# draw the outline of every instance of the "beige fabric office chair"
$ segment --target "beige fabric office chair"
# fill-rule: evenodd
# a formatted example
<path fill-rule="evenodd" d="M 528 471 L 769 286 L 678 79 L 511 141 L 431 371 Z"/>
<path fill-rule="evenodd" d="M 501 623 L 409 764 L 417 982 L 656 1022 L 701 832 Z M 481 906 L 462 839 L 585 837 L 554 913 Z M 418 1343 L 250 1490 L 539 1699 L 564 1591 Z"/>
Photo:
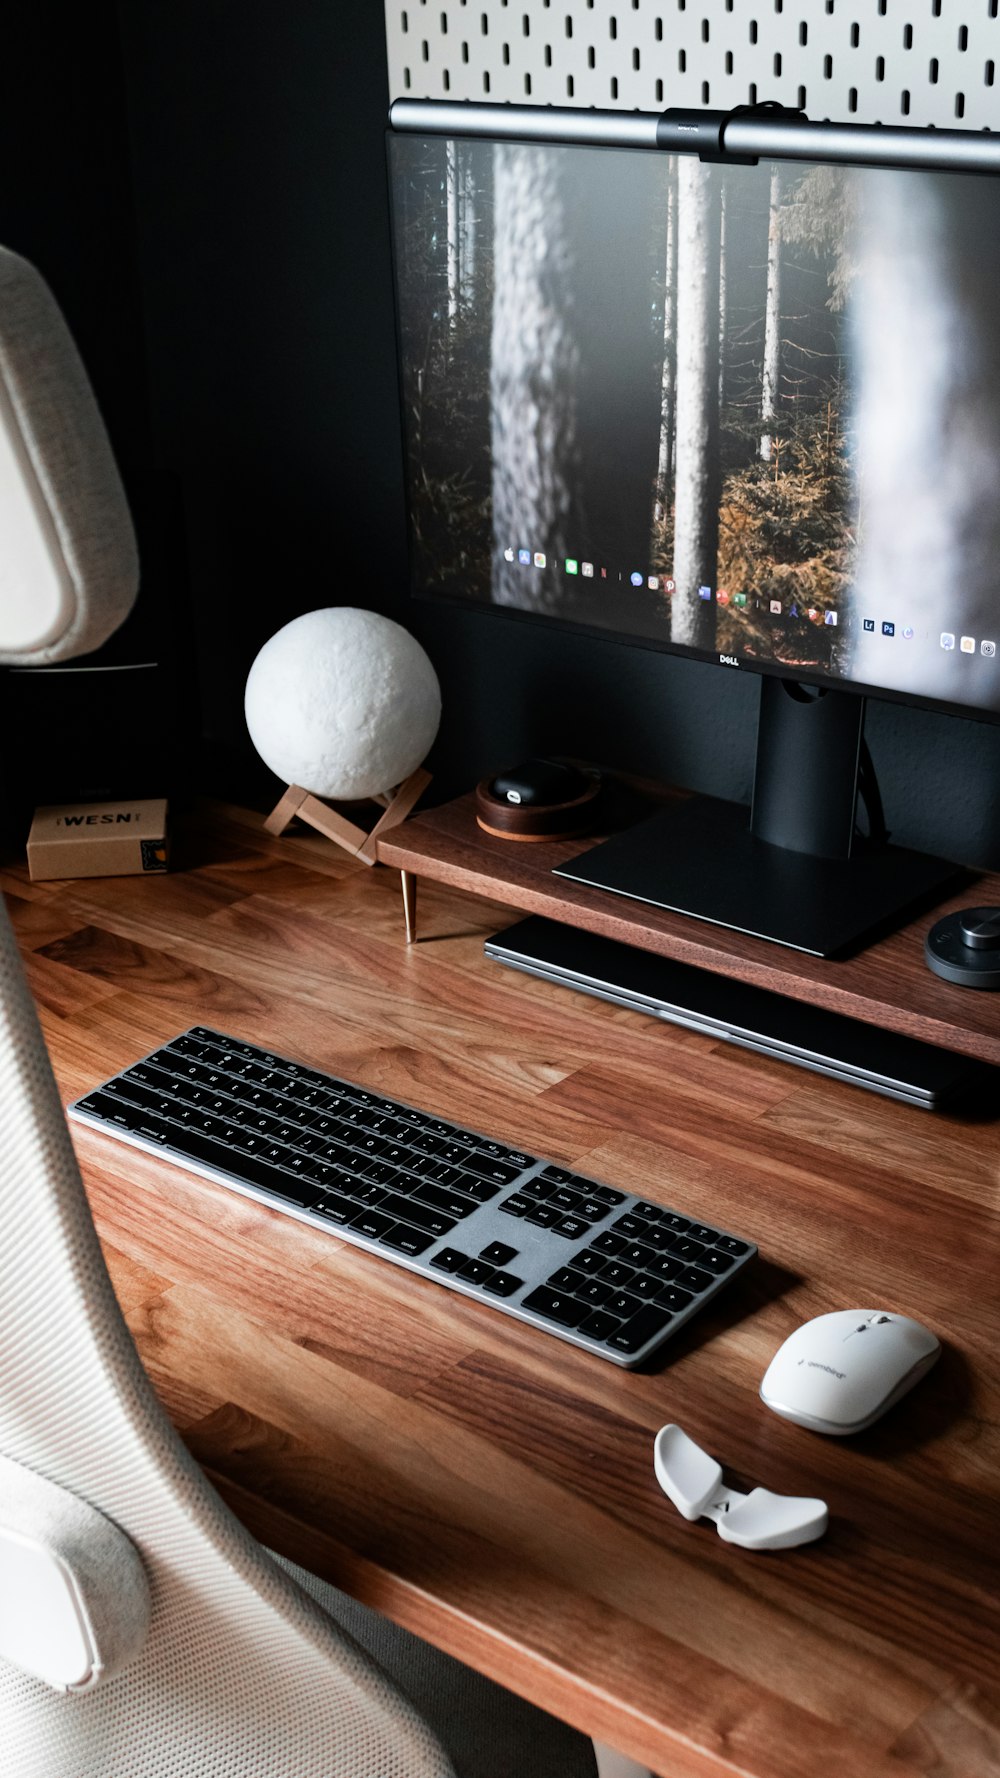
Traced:
<path fill-rule="evenodd" d="M 0 907 L 0 1772 L 15 1778 L 450 1778 L 594 1778 L 593 1744 L 319 1583 L 271 1557 L 240 1527 L 188 1455 L 155 1399 L 113 1295 L 6 913 Z M 29 264 L 0 248 L 0 661 L 47 662 L 93 648 L 122 620 L 134 598 L 138 567 L 130 518 L 103 425 L 68 331 L 44 283 Z"/>
<path fill-rule="evenodd" d="M 313 1599 L 340 1611 L 419 1695 L 425 1711 L 459 1750 L 459 1773 L 487 1778 L 594 1774 L 592 1745 L 304 1576 L 311 1596 L 246 1534 L 206 1481 L 159 1409 L 113 1295 L 6 915 L 0 919 L 0 1453 L 23 1479 L 42 1478 L 100 1513 L 138 1556 L 144 1582 L 113 1551 L 78 1540 L 65 1557 L 90 1610 L 91 1660 L 63 1674 L 83 1689 L 64 1691 L 0 1660 L 0 1770 L 28 1778 L 445 1778 L 454 1770 L 435 1733 L 389 1677 Z M 38 1540 L 41 1524 L 0 1466 L 0 1531 Z M 0 1534 L 0 1591 L 6 1591 L 5 1545 Z M 20 1659 L 16 1616 L 7 1653 Z"/>

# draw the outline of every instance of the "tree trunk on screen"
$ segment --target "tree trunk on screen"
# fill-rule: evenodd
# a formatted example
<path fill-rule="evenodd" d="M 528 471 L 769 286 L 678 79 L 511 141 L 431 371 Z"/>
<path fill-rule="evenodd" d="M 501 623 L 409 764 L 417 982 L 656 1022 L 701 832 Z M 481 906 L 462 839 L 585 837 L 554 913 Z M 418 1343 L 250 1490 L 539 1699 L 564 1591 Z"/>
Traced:
<path fill-rule="evenodd" d="M 577 467 L 576 417 L 568 398 L 578 359 L 568 309 L 569 263 L 555 163 L 525 147 L 498 145 L 494 151 L 494 292 L 490 368 L 493 532 L 492 587 L 496 603 L 547 605 L 542 573 L 525 569 L 516 558 L 519 547 L 551 555 L 566 555 Z"/>
<path fill-rule="evenodd" d="M 458 146 L 453 140 L 446 144 L 446 251 L 447 315 L 449 332 L 453 331 L 457 320 L 460 290 L 459 248 L 460 228 L 460 191 L 458 157 Z"/>
<path fill-rule="evenodd" d="M 997 325 L 997 291 L 1000 287 L 1000 237 L 993 223 L 989 182 L 913 173 L 903 178 L 885 173 L 868 176 L 866 211 L 853 257 L 859 273 L 849 292 L 855 353 L 858 504 L 863 516 L 845 643 L 844 668 L 852 676 L 900 691 L 1000 710 L 1000 624 L 996 592 L 1000 545 L 1000 340 Z M 896 634 L 883 637 L 882 622 L 893 622 Z"/>
<path fill-rule="evenodd" d="M 659 390 L 650 332 L 648 283 L 632 269 L 662 194 L 662 171 L 651 156 L 630 167 L 625 181 L 619 156 L 557 153 L 504 144 L 494 150 L 494 282 L 490 369 L 493 539 L 492 578 L 494 601 L 567 614 L 583 621 L 622 621 L 610 588 L 629 588 L 630 572 L 647 575 L 650 511 L 658 442 Z M 516 559 L 521 548 L 546 555 L 546 570 L 528 569 Z M 566 559 L 577 562 L 579 572 L 567 574 Z"/>
<path fill-rule="evenodd" d="M 466 152 L 461 165 L 459 184 L 459 278 L 461 306 L 468 310 L 472 308 L 475 298 L 476 256 L 477 245 L 476 234 L 476 192 L 473 154 Z"/>
<path fill-rule="evenodd" d="M 671 476 L 674 460 L 677 269 L 676 185 L 673 178 L 668 189 L 664 270 L 665 287 L 664 294 L 663 359 L 661 386 L 660 434 L 656 480 L 655 521 L 661 521 L 668 506 Z"/>
<path fill-rule="evenodd" d="M 725 358 L 727 339 L 727 295 L 726 280 L 727 276 L 726 253 L 726 190 L 723 184 L 720 191 L 720 244 L 719 279 L 719 408 L 723 409 L 725 398 Z"/>
<path fill-rule="evenodd" d="M 671 609 L 671 636 L 675 642 L 708 650 L 715 648 L 715 591 L 718 549 L 718 513 L 721 478 L 718 439 L 719 255 L 719 177 L 715 168 L 685 155 L 678 164 L 677 354 L 674 591 Z M 712 599 L 699 597 L 701 587 L 712 588 Z"/>
<path fill-rule="evenodd" d="M 780 374 L 781 298 L 781 247 L 779 213 L 780 197 L 780 168 L 774 164 L 771 173 L 768 231 L 767 274 L 761 410 L 762 429 L 759 453 L 762 460 L 769 461 L 772 453 L 772 434 L 777 418 Z"/>

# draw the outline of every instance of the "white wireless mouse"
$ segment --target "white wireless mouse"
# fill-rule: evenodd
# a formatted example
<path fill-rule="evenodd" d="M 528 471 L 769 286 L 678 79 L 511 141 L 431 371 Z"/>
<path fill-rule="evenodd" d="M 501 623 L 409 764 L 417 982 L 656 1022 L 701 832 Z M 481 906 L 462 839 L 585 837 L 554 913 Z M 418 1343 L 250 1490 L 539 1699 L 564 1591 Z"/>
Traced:
<path fill-rule="evenodd" d="M 940 1354 L 940 1342 L 926 1327 L 909 1317 L 872 1309 L 851 1309 L 824 1314 L 802 1325 L 780 1346 L 763 1379 L 759 1392 L 765 1404 L 782 1417 L 820 1433 L 843 1436 L 867 1428 L 928 1372 Z"/>

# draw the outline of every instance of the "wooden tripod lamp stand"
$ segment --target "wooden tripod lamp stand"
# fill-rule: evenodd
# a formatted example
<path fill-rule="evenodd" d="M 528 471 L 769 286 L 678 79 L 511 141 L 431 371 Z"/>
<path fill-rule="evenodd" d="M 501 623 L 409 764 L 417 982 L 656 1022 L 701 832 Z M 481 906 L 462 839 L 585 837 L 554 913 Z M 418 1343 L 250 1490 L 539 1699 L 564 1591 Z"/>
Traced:
<path fill-rule="evenodd" d="M 294 619 L 266 643 L 254 661 L 246 686 L 245 711 L 250 736 L 263 760 L 287 787 L 264 824 L 267 831 L 279 836 L 298 818 L 371 867 L 378 837 L 404 820 L 431 779 L 422 763 L 436 735 L 442 706 L 435 670 L 423 649 L 401 626 L 378 614 L 346 606 L 315 611 Z M 383 809 L 370 831 L 339 813 L 331 803 L 372 800 Z"/>
<path fill-rule="evenodd" d="M 298 785 L 290 784 L 264 823 L 265 830 L 276 836 L 285 832 L 295 819 L 303 821 L 369 866 L 374 865 L 377 839 L 406 818 L 431 780 L 431 773 L 419 767 L 390 792 L 375 794 L 370 800 L 382 805 L 383 811 L 372 828 L 367 830 L 340 814 L 325 801 Z"/>

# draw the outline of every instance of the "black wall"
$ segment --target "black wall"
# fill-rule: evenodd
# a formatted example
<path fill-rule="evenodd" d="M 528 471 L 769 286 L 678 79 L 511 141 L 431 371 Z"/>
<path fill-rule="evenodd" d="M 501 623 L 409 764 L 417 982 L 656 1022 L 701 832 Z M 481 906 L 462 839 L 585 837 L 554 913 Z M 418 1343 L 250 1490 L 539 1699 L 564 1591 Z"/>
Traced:
<path fill-rule="evenodd" d="M 257 648 L 286 620 L 317 605 L 351 603 L 382 610 L 408 624 L 427 646 L 442 678 L 446 712 L 433 761 L 438 791 L 451 791 L 534 750 L 560 749 L 737 798 L 750 795 L 757 690 L 755 678 L 476 613 L 410 604 L 405 595 L 405 552 L 383 152 L 387 92 L 382 7 L 371 0 L 297 0 L 287 9 L 259 0 L 125 0 L 73 8 L 18 0 L 2 126 L 7 148 L 0 237 L 41 263 L 76 328 L 136 503 L 148 587 L 142 611 L 181 665 L 171 717 L 175 747 L 194 737 L 199 783 L 267 805 L 277 786 L 253 755 L 242 724 L 242 684 Z M 899 840 L 1000 867 L 1000 728 L 877 703 L 867 725 L 891 825 Z"/>

